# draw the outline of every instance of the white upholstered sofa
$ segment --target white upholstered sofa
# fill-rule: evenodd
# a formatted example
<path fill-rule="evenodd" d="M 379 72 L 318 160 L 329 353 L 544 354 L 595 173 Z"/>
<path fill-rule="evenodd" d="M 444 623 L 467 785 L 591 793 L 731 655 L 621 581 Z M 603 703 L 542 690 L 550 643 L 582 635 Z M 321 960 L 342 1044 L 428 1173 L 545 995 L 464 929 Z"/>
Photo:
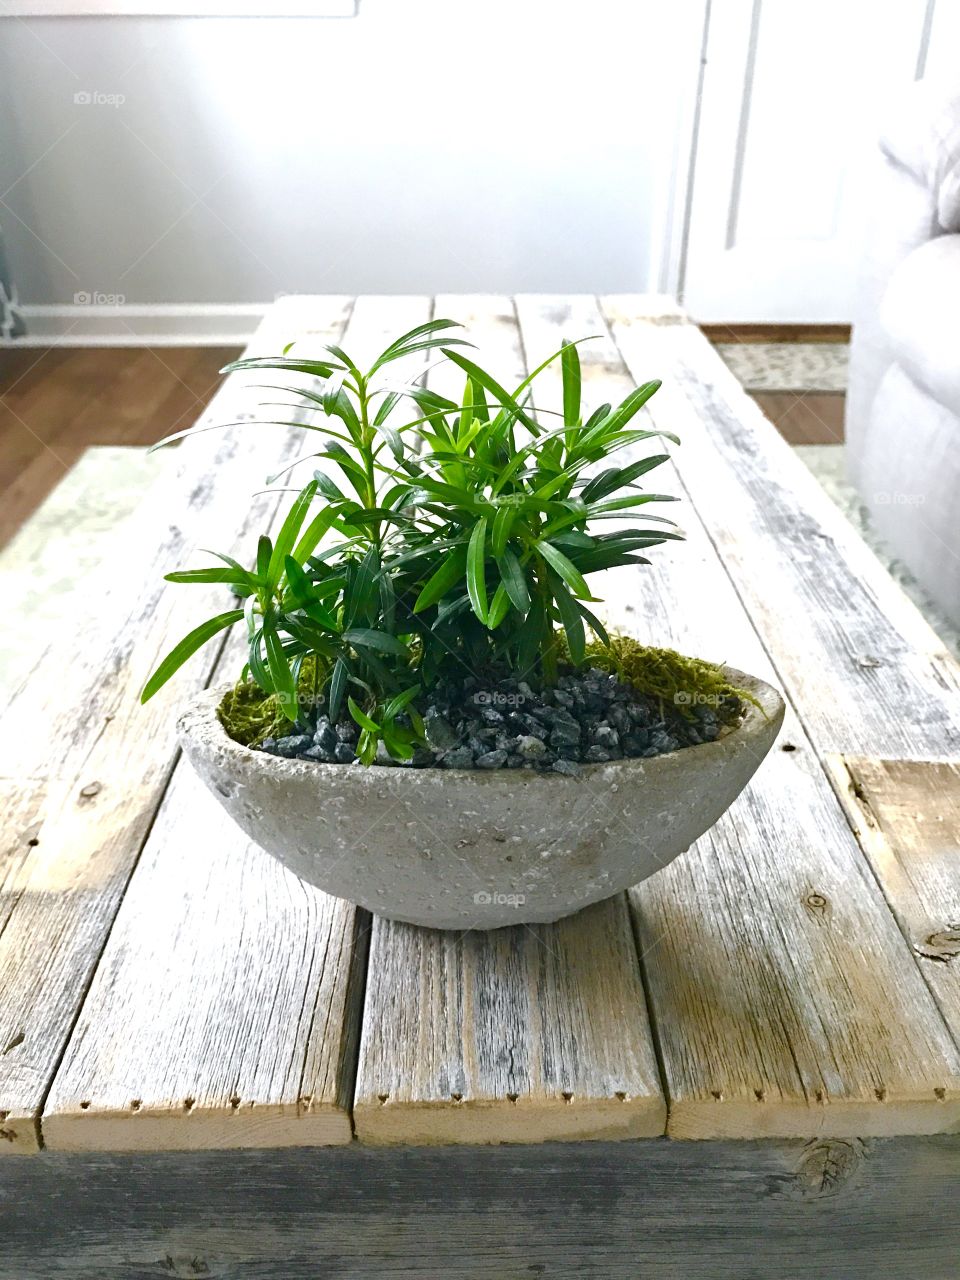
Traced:
<path fill-rule="evenodd" d="M 871 184 L 871 224 L 864 250 L 864 265 L 854 323 L 846 414 L 847 468 L 882 537 L 952 620 L 960 626 L 960 83 L 950 91 L 921 81 L 897 106 L 882 137 Z"/>

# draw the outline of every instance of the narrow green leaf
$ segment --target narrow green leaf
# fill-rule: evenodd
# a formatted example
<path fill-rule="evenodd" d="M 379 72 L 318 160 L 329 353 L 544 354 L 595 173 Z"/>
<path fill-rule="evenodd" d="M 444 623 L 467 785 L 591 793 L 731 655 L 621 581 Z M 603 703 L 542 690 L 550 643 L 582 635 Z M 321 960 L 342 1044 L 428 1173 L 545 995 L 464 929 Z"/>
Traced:
<path fill-rule="evenodd" d="M 342 656 L 335 663 L 330 683 L 330 688 L 328 701 L 329 719 L 335 723 L 339 716 L 350 668 Z"/>
<path fill-rule="evenodd" d="M 366 648 L 371 648 L 380 652 L 406 658 L 410 658 L 410 653 L 407 647 L 394 636 L 382 631 L 372 628 L 351 628 L 343 632 L 343 639 L 349 644 Z"/>
<path fill-rule="evenodd" d="M 198 626 L 179 642 L 161 662 L 148 680 L 141 694 L 141 703 L 147 702 L 193 654 L 214 636 L 243 617 L 243 609 L 234 609 L 210 619 Z"/>
<path fill-rule="evenodd" d="M 443 560 L 440 566 L 430 577 L 421 590 L 413 607 L 413 611 L 416 615 L 436 603 L 459 582 L 463 575 L 466 563 L 466 551 L 461 546 L 454 554 Z"/>
<path fill-rule="evenodd" d="M 488 608 L 485 580 L 485 545 L 487 525 L 487 517 L 483 516 L 476 524 L 470 538 L 467 551 L 466 578 L 467 589 L 473 611 L 480 621 L 486 624 Z"/>
<path fill-rule="evenodd" d="M 519 561 L 512 551 L 507 549 L 496 559 L 502 583 L 511 601 L 520 612 L 525 614 L 529 608 L 531 600 L 526 579 Z"/>
<path fill-rule="evenodd" d="M 284 649 L 274 625 L 265 619 L 263 630 L 263 637 L 266 654 L 266 665 L 283 712 L 289 720 L 295 721 L 298 714 L 298 706 L 296 686 Z"/>
<path fill-rule="evenodd" d="M 581 394 L 581 372 L 579 356 L 576 345 L 565 341 L 562 347 L 561 362 L 564 422 L 567 427 L 574 427 L 578 425 L 580 418 Z"/>
<path fill-rule="evenodd" d="M 269 584 L 269 572 L 273 549 L 271 539 L 266 535 L 261 535 L 258 540 L 257 563 L 257 573 L 264 585 Z"/>
<path fill-rule="evenodd" d="M 308 510 L 317 492 L 318 485 L 314 479 L 306 485 L 293 503 L 278 533 L 271 555 L 267 576 L 267 585 L 272 591 L 279 583 L 283 572 L 284 562 L 292 550 L 303 525 Z"/>
<path fill-rule="evenodd" d="M 357 724 L 371 733 L 377 734 L 380 732 L 381 726 L 371 719 L 359 706 L 351 696 L 347 700 L 350 714 Z"/>
<path fill-rule="evenodd" d="M 574 594 L 586 598 L 590 598 L 590 592 L 584 579 L 580 572 L 572 562 L 560 551 L 548 541 L 542 539 L 534 543 L 537 549 L 550 566 L 570 588 Z"/>
<path fill-rule="evenodd" d="M 562 625 L 566 634 L 570 655 L 574 665 L 579 666 L 583 661 L 585 654 L 585 636 L 583 620 L 574 598 L 567 590 L 562 582 L 553 576 L 550 583 Z"/>
<path fill-rule="evenodd" d="M 491 547 L 495 557 L 502 556 L 506 548 L 516 515 L 516 506 L 504 504 L 499 506 L 493 524 L 491 534 Z"/>

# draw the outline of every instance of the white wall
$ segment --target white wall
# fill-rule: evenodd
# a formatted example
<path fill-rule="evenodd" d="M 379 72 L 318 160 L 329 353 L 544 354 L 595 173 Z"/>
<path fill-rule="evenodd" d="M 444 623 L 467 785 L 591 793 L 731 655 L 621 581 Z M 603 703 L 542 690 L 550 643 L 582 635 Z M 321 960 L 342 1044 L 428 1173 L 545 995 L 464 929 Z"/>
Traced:
<path fill-rule="evenodd" d="M 675 179 L 685 173 L 702 23 L 703 0 L 363 0 L 358 19 L 250 19 L 93 18 L 0 19 L 1 106 L 0 215 L 22 302 L 71 305 L 76 293 L 120 294 L 129 304 L 257 304 L 281 292 L 634 290 L 671 284 L 677 222 Z M 77 93 L 122 97 L 120 104 L 74 101 Z"/>

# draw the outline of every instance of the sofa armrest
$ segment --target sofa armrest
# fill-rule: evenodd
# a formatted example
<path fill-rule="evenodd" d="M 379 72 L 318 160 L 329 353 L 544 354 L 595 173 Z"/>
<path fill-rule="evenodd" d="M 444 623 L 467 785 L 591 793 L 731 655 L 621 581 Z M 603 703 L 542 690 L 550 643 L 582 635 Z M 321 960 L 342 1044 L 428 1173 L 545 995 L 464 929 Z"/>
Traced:
<path fill-rule="evenodd" d="M 899 100 L 880 138 L 881 149 L 887 159 L 913 176 L 918 183 L 930 192 L 938 227 L 931 228 L 931 233 L 960 232 L 960 89 L 955 85 L 947 87 L 935 82 L 923 81 L 914 84 Z"/>
<path fill-rule="evenodd" d="M 912 251 L 891 276 L 881 304 L 880 321 L 894 358 L 916 383 L 947 409 L 960 417 L 960 362 L 957 339 L 960 329 L 960 233 L 938 237 Z"/>

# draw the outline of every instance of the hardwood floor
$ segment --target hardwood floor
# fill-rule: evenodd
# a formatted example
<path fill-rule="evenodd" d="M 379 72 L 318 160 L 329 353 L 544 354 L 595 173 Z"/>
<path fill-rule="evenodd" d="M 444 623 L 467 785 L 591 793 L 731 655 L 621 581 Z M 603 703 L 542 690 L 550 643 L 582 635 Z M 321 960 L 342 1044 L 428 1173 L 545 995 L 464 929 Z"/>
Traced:
<path fill-rule="evenodd" d="M 4 545 L 90 445 L 150 445 L 169 432 L 188 426 L 198 416 L 220 382 L 219 369 L 241 352 L 239 347 L 130 348 L 126 347 L 0 350 L 0 546 Z"/>
<path fill-rule="evenodd" d="M 788 442 L 793 445 L 824 444 L 838 444 L 844 441 L 844 416 L 845 394 L 835 392 L 753 392 L 752 396 Z"/>
<path fill-rule="evenodd" d="M 199 415 L 220 381 L 218 370 L 241 350 L 233 347 L 138 348 L 125 347 L 0 350 L 0 546 L 4 545 L 90 445 L 148 445 L 170 432 L 188 425 Z M 843 441 L 843 395 L 835 393 L 758 392 L 753 396 L 790 444 L 829 444 Z"/>

